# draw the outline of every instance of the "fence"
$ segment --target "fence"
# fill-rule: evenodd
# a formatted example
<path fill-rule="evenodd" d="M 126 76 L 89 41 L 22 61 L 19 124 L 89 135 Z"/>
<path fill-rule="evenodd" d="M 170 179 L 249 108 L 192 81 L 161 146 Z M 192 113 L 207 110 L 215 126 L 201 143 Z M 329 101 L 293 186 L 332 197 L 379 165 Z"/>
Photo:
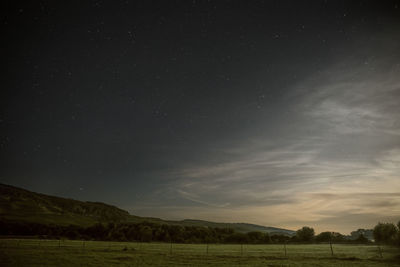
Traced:
<path fill-rule="evenodd" d="M 211 256 L 252 256 L 256 257 L 269 256 L 286 258 L 295 257 L 342 257 L 347 256 L 362 257 L 368 254 L 371 258 L 375 255 L 382 257 L 382 252 L 378 246 L 374 245 L 349 245 L 326 243 L 328 244 L 312 244 L 308 245 L 288 244 L 271 244 L 265 245 L 243 244 L 188 244 L 166 243 L 123 242 L 91 241 L 67 240 L 53 240 L 31 239 L 0 239 L 0 248 L 15 248 L 62 249 L 85 251 L 85 250 L 92 251 L 131 251 L 168 254 L 191 254 Z M 360 251 L 360 247 L 365 249 Z"/>

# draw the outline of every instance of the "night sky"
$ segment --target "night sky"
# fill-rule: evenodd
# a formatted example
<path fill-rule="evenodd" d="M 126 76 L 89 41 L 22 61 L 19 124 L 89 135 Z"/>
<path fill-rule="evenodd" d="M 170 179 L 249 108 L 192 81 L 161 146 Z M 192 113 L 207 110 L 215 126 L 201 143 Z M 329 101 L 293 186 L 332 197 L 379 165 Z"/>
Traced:
<path fill-rule="evenodd" d="M 7 1 L 1 12 L 2 67 L 0 98 L 0 182 L 43 193 L 88 201 L 100 201 L 119 206 L 135 215 L 177 219 L 189 218 L 225 222 L 244 222 L 297 229 L 305 225 L 314 227 L 317 232 L 326 230 L 348 232 L 361 228 L 372 228 L 378 221 L 392 222 L 400 220 L 400 1 L 194 1 L 183 1 Z"/>

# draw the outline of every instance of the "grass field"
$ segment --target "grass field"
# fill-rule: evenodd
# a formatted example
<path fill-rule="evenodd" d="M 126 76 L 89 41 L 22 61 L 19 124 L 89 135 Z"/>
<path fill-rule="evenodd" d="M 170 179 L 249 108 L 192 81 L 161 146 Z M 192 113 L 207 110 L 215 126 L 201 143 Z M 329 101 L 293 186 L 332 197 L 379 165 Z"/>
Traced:
<path fill-rule="evenodd" d="M 372 245 L 333 245 L 334 256 L 332 256 L 329 244 L 309 245 L 286 245 L 286 257 L 283 245 L 247 245 L 187 244 L 147 243 L 123 242 L 77 241 L 40 240 L 36 239 L 0 239 L 0 266 L 400 266 L 400 252 L 398 247 L 382 247 L 383 258 L 381 258 L 377 247 Z"/>

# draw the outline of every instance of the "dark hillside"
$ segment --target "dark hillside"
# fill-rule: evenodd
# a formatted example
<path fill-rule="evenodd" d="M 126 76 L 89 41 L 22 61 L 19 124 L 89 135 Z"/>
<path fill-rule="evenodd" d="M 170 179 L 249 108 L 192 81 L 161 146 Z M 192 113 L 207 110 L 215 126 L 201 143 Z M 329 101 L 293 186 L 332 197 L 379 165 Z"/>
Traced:
<path fill-rule="evenodd" d="M 0 184 L 0 220 L 4 221 L 34 223 L 43 224 L 52 224 L 65 226 L 70 225 L 76 225 L 84 227 L 92 225 L 99 222 L 102 223 L 116 222 L 135 223 L 147 222 L 161 224 L 188 226 L 196 226 L 214 228 L 229 228 L 237 232 L 244 233 L 255 231 L 272 234 L 277 234 L 292 235 L 295 231 L 277 228 L 244 223 L 222 223 L 199 220 L 193 220 L 171 221 L 157 218 L 143 217 L 131 215 L 126 211 L 111 205 L 99 202 L 87 202 L 47 195 L 33 192 L 27 190 L 4 184 Z"/>
<path fill-rule="evenodd" d="M 22 221 L 44 223 L 51 223 L 63 225 L 75 224 L 78 225 L 89 225 L 98 222 L 114 222 L 125 221 L 129 216 L 128 212 L 113 206 L 98 202 L 86 202 L 36 193 L 8 185 L 0 184 L 0 218 L 15 221 Z"/>

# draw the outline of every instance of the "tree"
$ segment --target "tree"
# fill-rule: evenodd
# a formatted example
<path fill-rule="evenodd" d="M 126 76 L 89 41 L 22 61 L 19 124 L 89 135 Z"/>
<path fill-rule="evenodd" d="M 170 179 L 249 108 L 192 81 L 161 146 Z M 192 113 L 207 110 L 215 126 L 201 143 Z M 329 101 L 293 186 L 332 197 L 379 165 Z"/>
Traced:
<path fill-rule="evenodd" d="M 140 241 L 145 242 L 150 242 L 152 239 L 152 228 L 149 226 L 141 226 L 139 230 L 139 237 Z"/>
<path fill-rule="evenodd" d="M 262 233 L 258 231 L 251 231 L 253 232 L 248 232 L 247 235 L 249 242 L 252 243 L 256 244 L 259 243 L 263 243 L 264 239 L 263 233 Z"/>
<path fill-rule="evenodd" d="M 341 242 L 345 241 L 345 237 L 341 234 L 337 232 L 332 232 L 331 235 L 332 233 L 331 239 L 332 237 L 331 241 L 334 242 Z"/>
<path fill-rule="evenodd" d="M 264 233 L 264 238 L 263 243 L 266 244 L 270 244 L 272 242 L 271 239 L 270 235 L 268 233 Z"/>
<path fill-rule="evenodd" d="M 397 236 L 397 245 L 400 246 L 400 221 L 398 221 L 397 226 L 398 230 L 397 228 L 398 231 Z"/>
<path fill-rule="evenodd" d="M 382 243 L 394 243 L 398 230 L 394 224 L 392 223 L 378 223 L 374 228 L 373 233 L 373 237 L 374 235 L 375 242 Z"/>
<path fill-rule="evenodd" d="M 182 226 L 178 225 L 172 225 L 170 226 L 169 227 L 169 235 L 171 239 L 171 241 L 180 243 L 183 242 L 184 242 L 184 229 Z"/>
<path fill-rule="evenodd" d="M 351 238 L 352 240 L 356 240 L 360 235 L 362 235 L 366 238 L 370 240 L 374 239 L 373 238 L 373 229 L 359 229 L 355 231 L 352 231 L 351 234 Z"/>
<path fill-rule="evenodd" d="M 315 233 L 313 228 L 305 226 L 300 229 L 296 231 L 296 235 L 299 241 L 302 242 L 311 242 L 314 238 Z"/>
<path fill-rule="evenodd" d="M 121 228 L 116 227 L 114 228 L 113 228 L 109 234 L 109 238 L 110 240 L 121 241 L 126 241 L 126 237 L 124 233 Z"/>
<path fill-rule="evenodd" d="M 357 243 L 367 243 L 370 241 L 362 234 L 360 234 L 357 239 L 353 240 Z"/>
<path fill-rule="evenodd" d="M 107 234 L 106 229 L 103 224 L 99 223 L 97 223 L 94 225 L 89 227 L 84 231 L 86 235 L 90 236 L 92 239 L 99 240 L 104 240 Z"/>
<path fill-rule="evenodd" d="M 238 243 L 242 244 L 250 242 L 249 241 L 248 235 L 243 233 L 236 232 L 226 237 L 225 242 L 230 243 Z"/>
<path fill-rule="evenodd" d="M 282 234 L 274 234 L 270 236 L 271 241 L 274 243 L 285 243 L 289 241 L 290 239 L 290 237 L 286 235 Z"/>
<path fill-rule="evenodd" d="M 315 237 L 316 242 L 330 242 L 332 239 L 332 232 L 322 232 Z"/>

